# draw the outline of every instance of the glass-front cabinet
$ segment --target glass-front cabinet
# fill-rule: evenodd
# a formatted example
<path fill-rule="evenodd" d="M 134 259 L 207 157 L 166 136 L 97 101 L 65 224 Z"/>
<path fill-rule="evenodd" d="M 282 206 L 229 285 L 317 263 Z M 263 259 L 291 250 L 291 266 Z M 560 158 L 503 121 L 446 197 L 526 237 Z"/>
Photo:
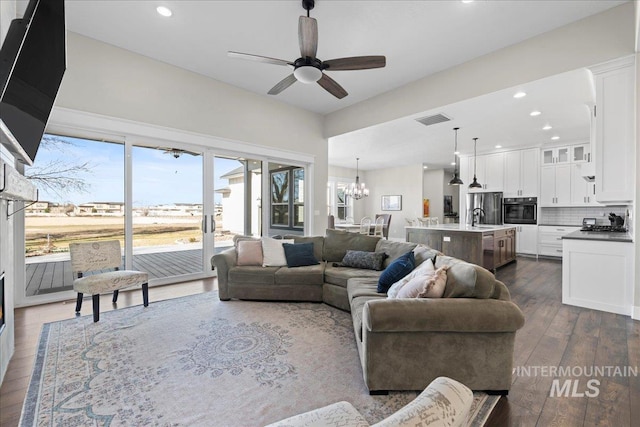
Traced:
<path fill-rule="evenodd" d="M 541 159 L 542 165 L 548 165 L 562 163 L 568 163 L 571 161 L 570 154 L 570 147 L 555 147 L 553 148 L 543 149 Z"/>

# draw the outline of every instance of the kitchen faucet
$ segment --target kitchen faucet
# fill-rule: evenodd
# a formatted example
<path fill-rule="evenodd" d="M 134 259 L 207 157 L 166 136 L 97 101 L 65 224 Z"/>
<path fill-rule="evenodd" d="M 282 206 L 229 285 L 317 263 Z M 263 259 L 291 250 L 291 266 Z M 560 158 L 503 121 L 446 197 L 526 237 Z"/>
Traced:
<path fill-rule="evenodd" d="M 472 221 L 471 226 L 474 227 L 475 225 L 475 217 L 476 211 L 478 211 L 482 214 L 481 215 L 485 215 L 485 213 L 483 209 L 481 208 L 476 208 L 472 210 Z M 480 215 L 477 216 L 481 217 L 480 216 Z M 478 218 L 478 219 L 479 220 L 480 218 Z"/>

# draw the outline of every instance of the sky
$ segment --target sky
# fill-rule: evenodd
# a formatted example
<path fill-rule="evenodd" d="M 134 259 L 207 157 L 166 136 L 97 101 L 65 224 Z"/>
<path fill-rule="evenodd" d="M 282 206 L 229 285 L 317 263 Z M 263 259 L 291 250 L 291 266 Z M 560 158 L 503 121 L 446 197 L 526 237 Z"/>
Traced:
<path fill-rule="evenodd" d="M 67 144 L 54 144 L 43 142 L 38 150 L 34 164 L 35 168 L 60 160 L 65 167 L 87 162 L 90 172 L 75 173 L 73 176 L 90 184 L 87 192 L 68 191 L 58 194 L 41 188 L 39 198 L 42 201 L 79 204 L 91 202 L 124 202 L 124 144 L 109 143 L 66 137 L 61 137 Z M 202 156 L 195 156 L 185 153 L 176 159 L 164 150 L 134 146 L 132 150 L 133 182 L 133 202 L 134 207 L 179 203 L 202 203 Z M 215 189 L 224 187 L 228 184 L 226 179 L 222 180 L 218 178 L 241 164 L 235 160 L 216 158 L 214 165 Z M 214 193 L 216 203 L 221 202 L 221 194 Z M 28 166 L 25 174 L 30 174 Z"/>

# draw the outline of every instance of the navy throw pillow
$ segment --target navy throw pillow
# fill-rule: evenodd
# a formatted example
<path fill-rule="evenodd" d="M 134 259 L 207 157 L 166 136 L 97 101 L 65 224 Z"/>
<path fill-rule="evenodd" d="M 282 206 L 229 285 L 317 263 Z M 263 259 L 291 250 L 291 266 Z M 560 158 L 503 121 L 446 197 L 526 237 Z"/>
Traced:
<path fill-rule="evenodd" d="M 382 293 L 386 293 L 391 286 L 396 282 L 400 280 L 410 273 L 415 267 L 415 257 L 413 251 L 409 251 L 392 262 L 380 275 L 377 287 L 377 292 Z"/>
<path fill-rule="evenodd" d="M 314 265 L 320 264 L 319 262 L 315 257 L 313 251 L 314 250 L 313 241 L 308 243 L 298 243 L 300 244 L 283 243 L 283 246 L 288 267 L 294 267 Z"/>

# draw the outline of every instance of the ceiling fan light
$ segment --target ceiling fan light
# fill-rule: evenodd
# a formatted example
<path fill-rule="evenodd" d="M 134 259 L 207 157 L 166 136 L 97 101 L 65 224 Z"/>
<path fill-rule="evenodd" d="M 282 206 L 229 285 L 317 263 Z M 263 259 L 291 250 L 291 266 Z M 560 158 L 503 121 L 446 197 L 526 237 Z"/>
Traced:
<path fill-rule="evenodd" d="M 301 66 L 296 68 L 293 73 L 297 80 L 303 83 L 308 84 L 317 82 L 322 76 L 322 71 L 317 68 L 313 66 Z"/>

